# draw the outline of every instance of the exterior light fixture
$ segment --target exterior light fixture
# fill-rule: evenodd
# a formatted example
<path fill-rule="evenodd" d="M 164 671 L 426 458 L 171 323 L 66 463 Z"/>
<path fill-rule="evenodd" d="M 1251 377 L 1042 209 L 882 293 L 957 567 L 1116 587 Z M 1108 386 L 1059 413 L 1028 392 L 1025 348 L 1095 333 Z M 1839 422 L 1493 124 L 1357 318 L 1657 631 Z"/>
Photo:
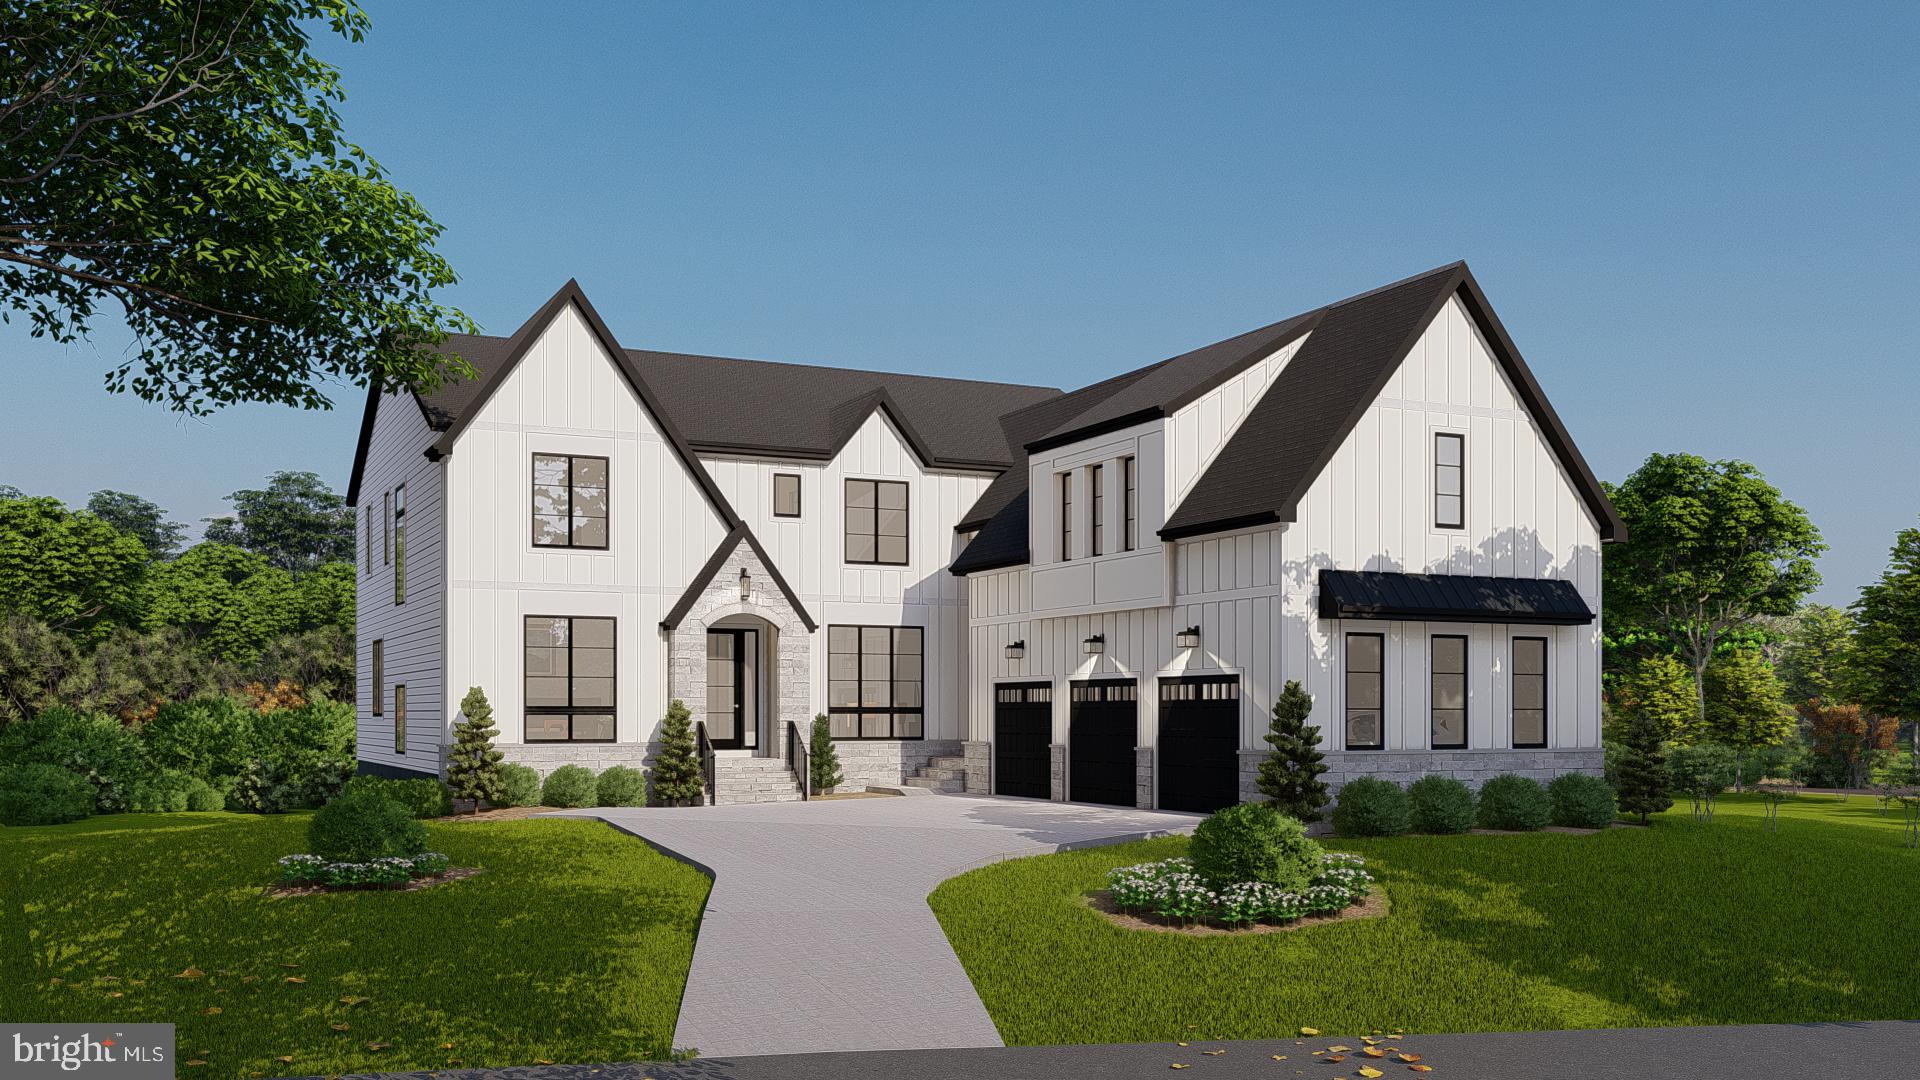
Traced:
<path fill-rule="evenodd" d="M 1176 648 L 1180 650 L 1190 650 L 1198 647 L 1200 642 L 1200 629 L 1195 625 L 1176 632 L 1175 639 Z"/>
<path fill-rule="evenodd" d="M 748 570 L 743 567 L 740 572 L 739 579 L 739 594 L 742 602 L 749 602 L 752 597 L 752 581 Z"/>
<path fill-rule="evenodd" d="M 1088 655 L 1098 655 L 1104 652 L 1104 635 L 1095 634 L 1083 640 L 1083 652 Z"/>
<path fill-rule="evenodd" d="M 1018 660 L 1024 657 L 1025 643 L 1023 639 L 1012 642 L 1005 646 L 1005 657 L 1009 660 Z"/>

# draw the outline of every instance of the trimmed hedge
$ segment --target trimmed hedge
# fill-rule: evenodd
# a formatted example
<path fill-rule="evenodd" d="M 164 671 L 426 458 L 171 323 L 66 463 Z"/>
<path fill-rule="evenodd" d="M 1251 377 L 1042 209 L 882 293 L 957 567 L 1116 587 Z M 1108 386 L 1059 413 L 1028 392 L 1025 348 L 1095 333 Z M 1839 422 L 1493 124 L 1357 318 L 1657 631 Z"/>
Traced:
<path fill-rule="evenodd" d="M 1339 790 L 1332 820 L 1335 829 L 1341 836 L 1396 836 L 1408 831 L 1411 824 L 1410 804 L 1407 792 L 1392 782 L 1372 777 L 1360 777 L 1346 782 Z"/>
<path fill-rule="evenodd" d="M 426 850 L 427 834 L 425 826 L 413 817 L 405 806 L 377 790 L 363 789 L 345 794 L 317 810 L 309 823 L 308 842 L 312 853 L 330 862 L 367 863 L 377 859 L 418 855 Z"/>
<path fill-rule="evenodd" d="M 1414 832 L 1433 834 L 1460 834 L 1470 831 L 1476 821 L 1476 798 L 1471 789 L 1462 781 L 1441 775 L 1427 775 L 1407 787 L 1411 810 L 1411 827 Z"/>
<path fill-rule="evenodd" d="M 1545 788 L 1535 780 L 1514 774 L 1503 774 L 1487 781 L 1480 790 L 1478 822 L 1482 827 L 1499 830 L 1524 831 L 1538 830 L 1552 821 L 1553 803 Z"/>
<path fill-rule="evenodd" d="M 541 778 L 536 770 L 524 764 L 508 762 L 500 765 L 501 779 L 501 801 L 496 805 L 517 807 L 541 805 Z"/>
<path fill-rule="evenodd" d="M 1215 812 L 1197 826 L 1188 851 L 1195 872 L 1217 888 L 1239 883 L 1263 882 L 1293 893 L 1304 889 L 1321 867 L 1324 852 L 1319 844 L 1306 837 L 1302 823 L 1263 803 L 1238 803 Z"/>
<path fill-rule="evenodd" d="M 84 778 L 57 766 L 41 763 L 31 763 L 0 768 L 0 825 L 17 826 L 60 824 L 84 819 L 92 813 L 95 803 L 94 789 Z"/>
<path fill-rule="evenodd" d="M 603 807 L 644 806 L 647 801 L 647 782 L 644 772 L 627 766 L 615 765 L 603 771 L 596 780 L 596 804 Z"/>
<path fill-rule="evenodd" d="M 1556 778 L 1547 788 L 1552 804 L 1552 824 L 1566 827 L 1601 829 L 1609 827 L 1616 817 L 1618 811 L 1615 790 L 1604 780 L 1587 774 L 1569 773 Z"/>
<path fill-rule="evenodd" d="M 594 806 L 597 800 L 595 777 L 591 770 L 576 764 L 570 764 L 559 767 L 546 777 L 542 789 L 542 804 L 549 807 L 568 808 L 581 808 Z"/>
<path fill-rule="evenodd" d="M 364 792 L 378 793 L 402 805 L 415 818 L 433 818 L 447 816 L 453 814 L 453 802 L 450 792 L 439 779 L 431 777 L 407 779 L 391 779 L 362 774 L 354 777 L 342 789 L 342 796 Z"/>

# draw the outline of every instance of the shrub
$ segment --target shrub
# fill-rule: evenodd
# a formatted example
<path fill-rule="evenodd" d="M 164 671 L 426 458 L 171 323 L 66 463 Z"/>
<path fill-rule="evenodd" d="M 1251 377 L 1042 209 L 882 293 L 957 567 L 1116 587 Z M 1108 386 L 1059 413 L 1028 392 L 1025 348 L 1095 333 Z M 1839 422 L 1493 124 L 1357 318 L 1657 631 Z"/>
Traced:
<path fill-rule="evenodd" d="M 597 792 L 594 774 L 584 766 L 570 764 L 559 767 L 546 777 L 542 789 L 542 804 L 549 807 L 578 808 L 594 806 L 597 799 Z"/>
<path fill-rule="evenodd" d="M 96 803 L 92 786 L 80 776 L 53 765 L 34 763 L 0 768 L 0 824 L 12 826 L 67 823 L 88 817 Z"/>
<path fill-rule="evenodd" d="M 1587 774 L 1569 773 L 1556 778 L 1547 788 L 1552 804 L 1552 820 L 1554 824 L 1565 827 L 1601 829 L 1609 827 L 1617 815 L 1618 811 L 1614 789 L 1604 780 Z"/>
<path fill-rule="evenodd" d="M 1263 737 L 1271 749 L 1258 767 L 1258 788 L 1274 808 L 1303 822 L 1315 822 L 1321 819 L 1320 809 L 1328 802 L 1328 789 L 1321 777 L 1328 769 L 1318 748 L 1321 738 L 1319 727 L 1308 723 L 1314 702 L 1297 680 L 1289 680 L 1272 707 L 1268 733 Z"/>
<path fill-rule="evenodd" d="M 1487 781 L 1479 791 L 1479 825 L 1490 829 L 1520 831 L 1539 830 L 1552 820 L 1553 803 L 1545 788 L 1533 779 L 1513 774 L 1504 774 Z"/>
<path fill-rule="evenodd" d="M 1408 786 L 1411 829 L 1416 832 L 1434 834 L 1464 834 L 1473 827 L 1476 817 L 1476 799 L 1471 789 L 1464 783 L 1454 778 L 1438 775 L 1427 775 Z"/>
<path fill-rule="evenodd" d="M 156 766 L 177 770 L 218 785 L 239 775 L 249 761 L 257 757 L 254 740 L 257 714 L 237 700 L 222 696 L 208 696 L 162 706 L 144 729 L 149 753 Z"/>
<path fill-rule="evenodd" d="M 127 808 L 134 812 L 151 813 L 177 813 L 187 811 L 194 783 L 205 786 L 205 782 L 173 770 L 159 770 L 135 786 Z"/>
<path fill-rule="evenodd" d="M 697 740 L 691 726 L 691 713 L 682 701 L 675 699 L 670 702 L 659 730 L 660 745 L 651 770 L 649 803 L 656 806 L 698 805 L 705 795 L 705 780 L 698 754 Z M 549 796 L 546 805 L 590 805 L 590 803 L 568 804 L 554 803 Z"/>
<path fill-rule="evenodd" d="M 451 793 L 436 777 L 423 777 L 407 779 L 392 779 L 363 774 L 353 777 L 344 787 L 342 795 L 368 791 L 375 792 L 401 804 L 414 818 L 430 818 L 448 816 L 453 810 Z"/>
<path fill-rule="evenodd" d="M 1609 781 L 1616 786 L 1620 810 L 1626 814 L 1638 814 L 1643 825 L 1651 813 L 1663 812 L 1673 804 L 1668 790 L 1670 779 L 1662 743 L 1662 724 L 1658 719 L 1644 712 L 1634 712 L 1629 715 L 1622 756 L 1610 766 Z"/>
<path fill-rule="evenodd" d="M 1329 914 L 1363 901 L 1370 893 L 1373 879 L 1359 856 L 1343 853 L 1325 853 L 1318 862 L 1305 888 L 1290 891 L 1262 882 L 1239 882 L 1215 889 L 1195 871 L 1191 859 L 1177 857 L 1159 862 L 1115 868 L 1108 873 L 1109 896 L 1121 910 L 1153 913 L 1171 921 L 1211 917 L 1229 925 L 1244 925 L 1257 921 L 1284 923 L 1313 915 Z"/>
<path fill-rule="evenodd" d="M 1345 783 L 1339 790 L 1332 821 L 1337 832 L 1343 836 L 1394 836 L 1407 832 L 1410 827 L 1410 803 L 1406 792 L 1393 782 L 1371 777 L 1359 777 Z"/>
<path fill-rule="evenodd" d="M 1319 844 L 1307 838 L 1302 823 L 1263 803 L 1240 803 L 1216 811 L 1197 826 L 1189 848 L 1195 872 L 1217 888 L 1236 883 L 1261 882 L 1291 891 L 1303 888 L 1319 866 L 1323 852 Z"/>
<path fill-rule="evenodd" d="M 281 883 L 285 885 L 322 885 L 332 888 L 395 888 L 412 879 L 442 875 L 451 867 L 450 859 L 442 853 L 424 852 L 410 857 L 388 857 L 366 862 L 331 862 L 311 854 L 288 855 L 278 860 Z"/>
<path fill-rule="evenodd" d="M 377 790 L 364 790 L 346 793 L 318 810 L 309 823 L 308 838 L 312 853 L 330 862 L 364 863 L 383 858 L 415 856 L 426 850 L 427 833 L 425 827 L 412 817 L 405 806 Z"/>
<path fill-rule="evenodd" d="M 0 762 L 16 765 L 39 764 L 58 766 L 86 780 L 90 784 L 97 812 L 110 813 L 128 809 L 134 789 L 155 772 L 137 735 L 113 717 L 56 706 L 45 710 L 32 719 L 0 728 Z"/>
<path fill-rule="evenodd" d="M 810 727 L 808 759 L 810 791 L 815 794 L 831 792 L 845 781 L 841 771 L 836 749 L 832 739 L 829 720 L 825 713 L 815 715 Z M 704 798 L 704 786 L 698 796 Z"/>
<path fill-rule="evenodd" d="M 500 768 L 501 782 L 501 796 L 497 805 L 508 806 L 535 806 L 541 803 L 541 780 L 536 770 L 529 766 L 517 763 L 503 763 Z"/>
<path fill-rule="evenodd" d="M 312 798 L 316 804 L 333 795 L 355 767 L 355 709 L 350 705 L 317 698 L 297 707 L 277 709 L 254 717 L 254 760 L 265 760 L 280 780 L 302 791 L 302 798 Z"/>
<path fill-rule="evenodd" d="M 1733 783 L 1737 770 L 1733 753 L 1726 747 L 1710 743 L 1675 748 L 1668 757 L 1669 779 L 1673 789 L 1690 797 L 1695 820 L 1712 821 L 1715 797 Z"/>
<path fill-rule="evenodd" d="M 455 729 L 456 744 L 449 754 L 447 773 L 448 786 L 456 798 L 469 800 L 476 813 L 483 802 L 498 804 L 502 798 L 500 768 L 504 754 L 494 746 L 493 739 L 499 733 L 492 720 L 493 710 L 481 688 L 476 686 L 468 690 L 461 703 L 462 719 Z"/>
<path fill-rule="evenodd" d="M 189 778 L 186 810 L 190 812 L 210 812 L 223 810 L 226 800 L 223 794 L 205 781 L 198 778 Z"/>
<path fill-rule="evenodd" d="M 603 807 L 640 806 L 646 805 L 647 787 L 645 775 L 639 770 L 626 766 L 614 765 L 602 772 L 596 782 L 596 804 Z"/>

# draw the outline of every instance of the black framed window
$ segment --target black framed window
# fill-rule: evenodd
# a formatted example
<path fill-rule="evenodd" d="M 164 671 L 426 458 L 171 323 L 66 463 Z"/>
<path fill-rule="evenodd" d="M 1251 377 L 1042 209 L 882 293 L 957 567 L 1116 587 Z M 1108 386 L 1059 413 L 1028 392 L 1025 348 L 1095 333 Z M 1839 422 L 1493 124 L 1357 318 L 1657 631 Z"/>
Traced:
<path fill-rule="evenodd" d="M 773 489 L 773 516 L 778 517 L 792 518 L 801 516 L 801 478 L 799 474 L 777 473 L 772 477 Z"/>
<path fill-rule="evenodd" d="M 372 716 L 381 716 L 384 711 L 384 639 L 374 639 L 371 648 L 371 673 L 372 691 L 370 695 Z"/>
<path fill-rule="evenodd" d="M 392 556 L 393 493 L 389 491 L 383 494 L 382 521 L 382 532 L 383 564 L 391 564 Z"/>
<path fill-rule="evenodd" d="M 1434 749 L 1464 749 L 1467 745 L 1467 671 L 1468 637 L 1461 635 L 1435 635 L 1430 640 L 1430 746 Z"/>
<path fill-rule="evenodd" d="M 1072 537 L 1073 533 L 1073 516 L 1072 473 L 1062 473 L 1058 475 L 1059 499 L 1059 560 L 1066 561 L 1073 559 Z"/>
<path fill-rule="evenodd" d="M 1123 497 L 1123 550 L 1130 551 L 1137 549 L 1137 481 L 1136 458 L 1132 456 L 1121 458 Z"/>
<path fill-rule="evenodd" d="M 846 562 L 859 564 L 906 565 L 908 560 L 909 491 L 905 481 L 849 479 L 845 481 L 844 537 Z"/>
<path fill-rule="evenodd" d="M 534 546 L 597 549 L 607 549 L 609 533 L 609 465 L 606 457 L 563 455 L 537 453 L 532 455 L 532 542 Z"/>
<path fill-rule="evenodd" d="M 1435 433 L 1434 456 L 1434 523 L 1437 528 L 1450 529 L 1464 528 L 1464 434 Z"/>
<path fill-rule="evenodd" d="M 1051 684 L 1027 683 L 1025 684 L 1000 684 L 996 686 L 995 696 L 997 702 L 1011 704 L 1030 703 L 1028 704 L 1051 703 Z"/>
<path fill-rule="evenodd" d="M 828 691 L 830 732 L 836 739 L 920 739 L 924 737 L 924 632 L 922 628 L 858 625 L 833 625 L 828 628 Z"/>
<path fill-rule="evenodd" d="M 616 620 L 606 617 L 526 616 L 523 624 L 525 739 L 529 742 L 612 742 L 615 738 L 616 696 Z"/>
<path fill-rule="evenodd" d="M 1376 633 L 1348 633 L 1346 637 L 1346 655 L 1345 748 L 1349 750 L 1379 750 L 1384 748 L 1384 635 Z"/>
<path fill-rule="evenodd" d="M 397 684 L 393 691 L 393 732 L 395 753 L 404 755 L 407 751 L 406 688 L 405 684 Z"/>
<path fill-rule="evenodd" d="M 1097 556 L 1104 553 L 1104 469 L 1102 465 L 1094 464 L 1088 470 L 1090 489 L 1090 554 Z"/>
<path fill-rule="evenodd" d="M 367 573 L 371 573 L 374 565 L 372 559 L 372 534 L 374 515 L 374 511 L 370 504 L 362 509 L 363 523 L 362 565 Z"/>
<path fill-rule="evenodd" d="M 1513 748 L 1545 748 L 1547 744 L 1547 696 L 1548 686 L 1547 657 L 1548 639 L 1537 637 L 1517 637 L 1512 640 L 1512 698 Z"/>
<path fill-rule="evenodd" d="M 392 534 L 393 538 L 392 560 L 393 564 L 394 605 L 400 605 L 405 603 L 406 575 L 405 564 L 406 488 L 402 483 L 394 489 L 392 497 L 393 515 Z"/>

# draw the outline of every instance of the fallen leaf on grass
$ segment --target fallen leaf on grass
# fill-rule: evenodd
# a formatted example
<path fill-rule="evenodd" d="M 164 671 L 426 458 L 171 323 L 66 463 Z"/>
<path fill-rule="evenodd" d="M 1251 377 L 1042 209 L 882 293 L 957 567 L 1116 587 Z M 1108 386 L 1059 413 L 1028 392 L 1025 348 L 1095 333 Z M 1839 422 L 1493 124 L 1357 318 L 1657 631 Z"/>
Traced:
<path fill-rule="evenodd" d="M 251 983 L 259 981 L 259 976 L 255 975 L 246 975 L 241 978 L 242 983 Z"/>
<path fill-rule="evenodd" d="M 449 1050 L 454 1048 L 454 1044 L 450 1042 L 441 1044 L 440 1048 L 444 1050 Z M 592 1072 L 597 1072 L 600 1070 L 596 1069 Z"/>
<path fill-rule="evenodd" d="M 199 969 L 193 967 L 189 967 L 172 977 L 182 979 L 196 979 L 204 977 L 205 973 Z"/>
<path fill-rule="evenodd" d="M 189 1059 L 184 1063 L 189 1066 L 203 1066 L 208 1063 L 203 1059 Z"/>
<path fill-rule="evenodd" d="M 540 1065 L 551 1065 L 555 1063 L 550 1059 L 535 1059 L 535 1064 Z"/>
<path fill-rule="evenodd" d="M 222 1008 L 217 1006 L 211 1006 L 203 1010 L 203 1015 L 212 1016 L 222 1014 Z"/>
<path fill-rule="evenodd" d="M 362 996 L 347 995 L 340 998 L 340 1002 L 349 1006 L 356 1006 L 370 1000 L 369 998 Z"/>
<path fill-rule="evenodd" d="M 64 980 L 59 977 L 53 977 L 49 980 L 51 985 L 60 985 Z"/>
<path fill-rule="evenodd" d="M 274 1058 L 275 1061 L 284 1064 L 291 1064 L 294 1059 L 291 1055 L 284 1055 Z"/>
<path fill-rule="evenodd" d="M 336 1022 L 329 1025 L 332 1030 L 336 1032 L 346 1032 L 350 1029 L 350 1025 L 345 1022 Z"/>
<path fill-rule="evenodd" d="M 367 1042 L 366 1049 L 370 1051 L 377 1052 L 390 1048 L 391 1044 L 379 1042 Z"/>
<path fill-rule="evenodd" d="M 280 966 L 289 969 L 297 969 L 302 966 L 298 963 L 284 962 Z"/>
<path fill-rule="evenodd" d="M 1301 1027 L 1299 1030 L 1301 1035 L 1306 1036 L 1317 1036 L 1322 1033 L 1317 1028 L 1307 1027 Z"/>
<path fill-rule="evenodd" d="M 1185 1047 L 1191 1045 L 1185 1041 L 1179 1041 L 1175 1044 L 1181 1047 Z"/>
<path fill-rule="evenodd" d="M 1399 1061 L 1410 1063 L 1421 1061 L 1421 1055 L 1414 1053 L 1401 1053 L 1396 1056 Z"/>
<path fill-rule="evenodd" d="M 124 997 L 124 993 L 120 991 L 110 991 L 107 996 L 111 998 L 119 998 Z"/>
<path fill-rule="evenodd" d="M 284 981 L 291 984 L 304 984 L 308 981 L 304 977 L 296 976 L 287 976 Z"/>

